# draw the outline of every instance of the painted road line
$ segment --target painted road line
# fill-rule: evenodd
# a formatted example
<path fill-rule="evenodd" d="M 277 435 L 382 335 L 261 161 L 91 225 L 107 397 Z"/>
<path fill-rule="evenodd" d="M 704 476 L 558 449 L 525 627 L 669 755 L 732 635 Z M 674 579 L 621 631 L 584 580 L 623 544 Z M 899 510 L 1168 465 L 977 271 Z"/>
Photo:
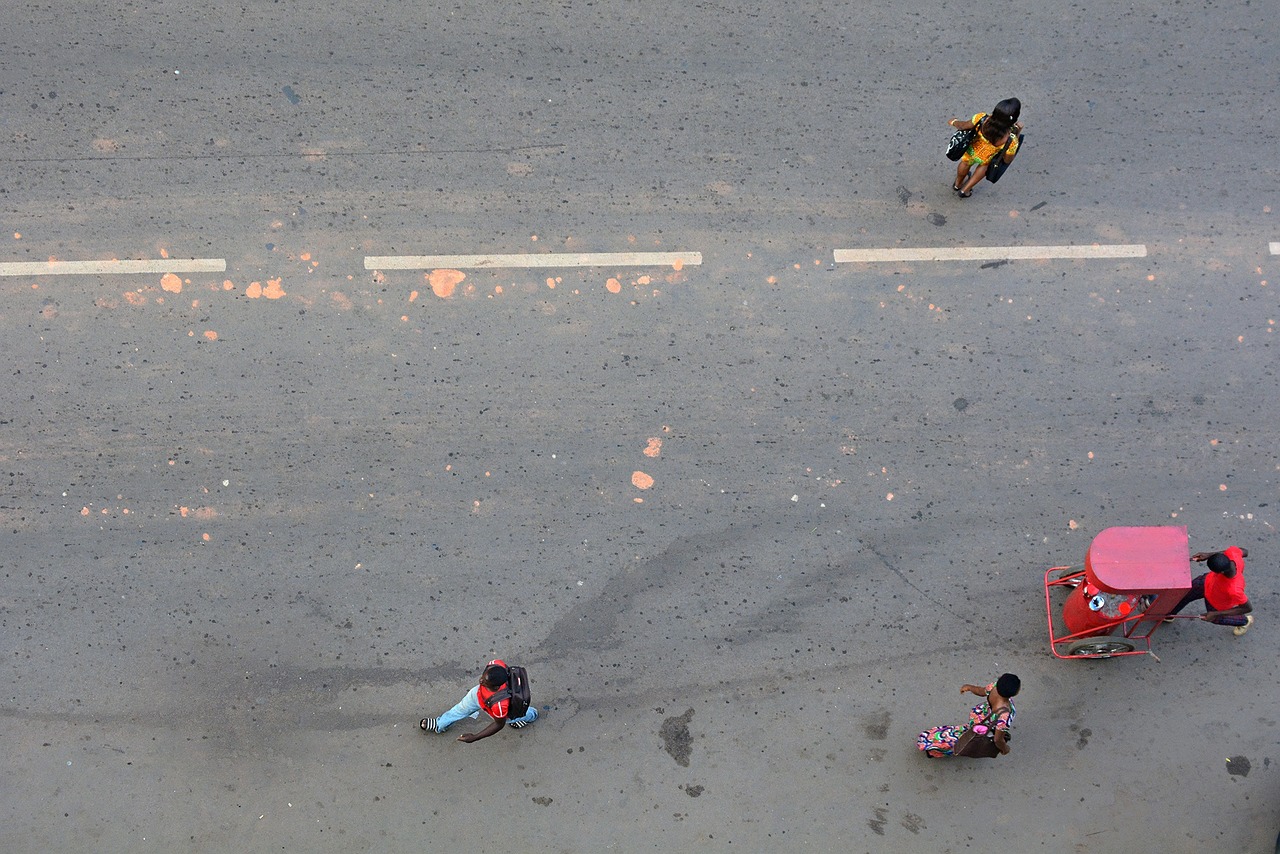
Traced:
<path fill-rule="evenodd" d="M 1280 242 L 1271 242 L 1269 245 L 1270 253 L 1273 255 L 1280 255 Z"/>
<path fill-rule="evenodd" d="M 226 259 L 195 259 L 124 260 L 17 262 L 0 262 L 0 276 L 40 276 L 166 273 L 201 272 L 221 272 L 226 270 Z"/>
<path fill-rule="evenodd" d="M 649 266 L 697 266 L 702 264 L 702 254 L 698 252 L 624 252 L 620 253 L 541 253 L 519 254 L 398 256 L 365 256 L 364 267 L 368 270 L 386 270 L 409 269 L 419 270 L 497 268 L 543 268 Z"/>
<path fill-rule="evenodd" d="M 1121 244 L 1107 245 L 1094 244 L 1090 245 L 961 247 L 893 248 L 834 250 L 834 260 L 838 263 L 860 263 L 922 261 L 1030 260 L 1059 259 L 1138 258 L 1147 256 L 1147 247 L 1142 244 Z"/>

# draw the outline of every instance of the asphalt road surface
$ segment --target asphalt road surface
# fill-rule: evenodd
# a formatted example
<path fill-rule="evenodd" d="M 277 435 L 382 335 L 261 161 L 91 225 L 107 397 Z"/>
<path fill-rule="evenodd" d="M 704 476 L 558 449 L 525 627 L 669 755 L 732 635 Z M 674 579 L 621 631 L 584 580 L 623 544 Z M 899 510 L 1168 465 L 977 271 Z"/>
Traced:
<path fill-rule="evenodd" d="M 0 466 L 3 804 L 0 845 L 5 851 L 701 851 L 1269 851 L 1280 825 L 1276 661 L 1278 252 L 1278 23 L 1262 2 L 1041 4 L 589 2 L 425 3 L 16 3 L 0 19 Z M 1257 623 L 1246 636 L 1190 620 L 1157 631 L 1151 656 L 1068 662 L 1051 656 L 1042 579 L 1048 567 L 1080 563 L 1094 534 L 1113 525 L 1187 525 L 1193 551 L 1244 545 Z M 494 655 L 529 667 L 541 721 L 470 746 L 418 731 L 417 720 L 453 705 Z M 960 684 L 1021 675 L 1012 753 L 995 761 L 927 761 L 914 746 L 920 729 L 964 719 Z M 1027 144 L 1003 180 L 961 201 L 948 190 L 947 123 L 1013 95 L 1022 99 Z M 997 247 L 980 260 L 837 260 L 841 251 Z M 1015 247 L 1084 247 L 1082 257 L 1056 257 Z"/>

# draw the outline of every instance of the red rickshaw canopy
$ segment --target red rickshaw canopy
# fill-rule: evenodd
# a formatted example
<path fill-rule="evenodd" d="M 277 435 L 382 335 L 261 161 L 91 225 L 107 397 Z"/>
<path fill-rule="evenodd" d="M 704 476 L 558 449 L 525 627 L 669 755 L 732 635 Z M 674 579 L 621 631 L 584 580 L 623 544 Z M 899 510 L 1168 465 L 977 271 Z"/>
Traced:
<path fill-rule="evenodd" d="M 1103 530 L 1093 540 L 1086 555 L 1085 563 L 1086 577 L 1095 586 L 1110 593 L 1154 593 L 1166 590 L 1187 590 L 1192 586 L 1187 528 L 1183 526 L 1144 526 L 1140 527 L 1114 527 Z"/>

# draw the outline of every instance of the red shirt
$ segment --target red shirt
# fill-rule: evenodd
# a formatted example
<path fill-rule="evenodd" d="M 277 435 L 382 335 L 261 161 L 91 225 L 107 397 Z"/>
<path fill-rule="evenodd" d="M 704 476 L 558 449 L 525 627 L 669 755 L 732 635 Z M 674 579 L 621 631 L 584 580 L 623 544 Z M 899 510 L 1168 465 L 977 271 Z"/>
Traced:
<path fill-rule="evenodd" d="M 1210 571 L 1205 579 L 1205 601 L 1212 610 L 1227 610 L 1249 602 L 1245 593 L 1245 580 L 1244 576 L 1245 562 L 1242 550 L 1238 547 L 1233 546 L 1223 551 L 1236 567 L 1236 573 L 1232 578 Z"/>
<path fill-rule="evenodd" d="M 491 696 L 506 687 L 506 682 L 497 689 L 490 689 L 481 684 L 478 691 L 477 699 L 482 708 L 495 720 L 504 720 L 508 717 L 509 698 L 501 700 L 490 706 L 488 700 Z M 506 667 L 505 662 L 499 659 L 494 659 L 487 664 Z"/>

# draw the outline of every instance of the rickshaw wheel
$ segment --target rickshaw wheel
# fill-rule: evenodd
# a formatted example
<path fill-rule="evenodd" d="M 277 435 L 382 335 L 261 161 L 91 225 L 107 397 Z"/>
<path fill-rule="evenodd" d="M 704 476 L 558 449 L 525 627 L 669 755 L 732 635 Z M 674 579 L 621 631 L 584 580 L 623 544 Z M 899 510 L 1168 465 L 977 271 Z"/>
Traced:
<path fill-rule="evenodd" d="M 1118 653 L 1130 652 L 1135 648 L 1134 644 L 1127 641 L 1106 637 L 1084 638 L 1075 640 L 1068 644 L 1064 654 L 1068 656 L 1084 656 L 1095 655 L 1105 657 Z"/>

